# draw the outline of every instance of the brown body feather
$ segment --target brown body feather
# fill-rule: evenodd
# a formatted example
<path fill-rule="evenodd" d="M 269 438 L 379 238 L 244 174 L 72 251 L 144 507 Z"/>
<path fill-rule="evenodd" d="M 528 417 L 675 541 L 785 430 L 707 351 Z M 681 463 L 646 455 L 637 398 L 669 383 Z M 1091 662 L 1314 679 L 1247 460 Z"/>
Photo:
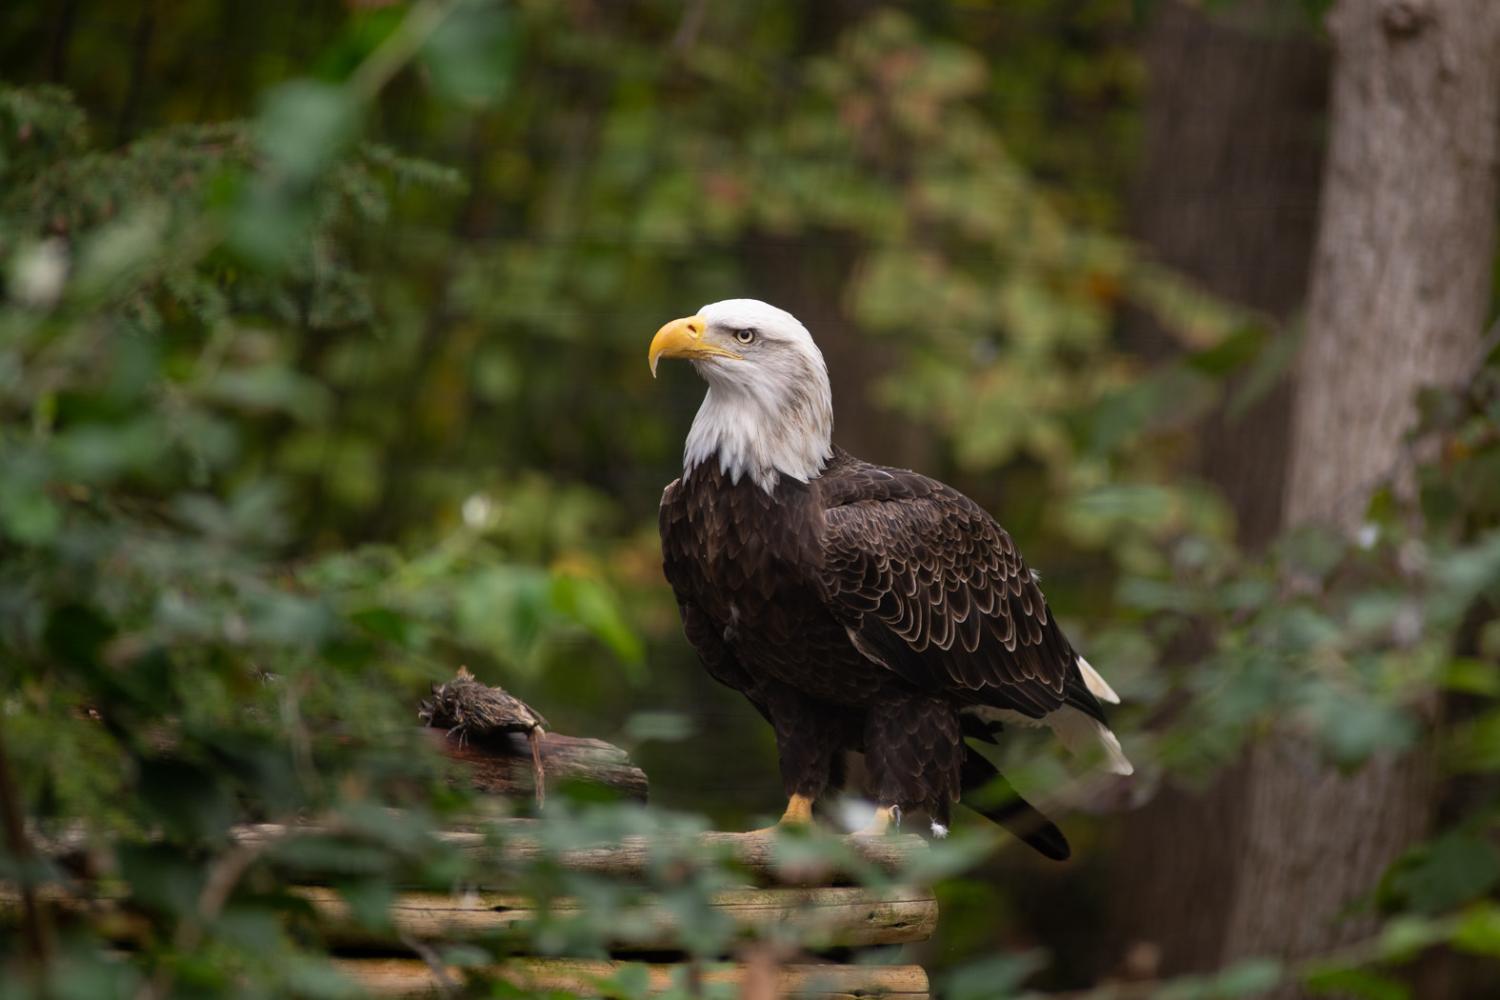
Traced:
<path fill-rule="evenodd" d="M 836 775 L 840 750 L 865 751 L 875 796 L 884 804 L 922 808 L 943 824 L 970 777 L 994 773 L 971 762 L 962 736 L 988 734 L 959 714 L 967 707 L 988 706 L 1040 718 L 1066 704 L 1102 720 L 1102 711 L 1080 676 L 1076 654 L 1051 615 L 1035 579 L 1006 532 L 977 504 L 941 483 L 911 472 L 874 466 L 837 451 L 821 476 L 805 483 L 783 476 L 770 494 L 746 479 L 734 484 L 711 460 L 666 488 L 659 513 L 665 573 L 676 594 L 687 635 L 713 677 L 747 696 L 775 728 L 786 792 L 816 798 Z M 1067 855 L 1062 835 L 1038 815 L 1044 835 L 1026 839 L 1051 856 Z M 1013 819 L 1016 806 L 999 810 Z"/>

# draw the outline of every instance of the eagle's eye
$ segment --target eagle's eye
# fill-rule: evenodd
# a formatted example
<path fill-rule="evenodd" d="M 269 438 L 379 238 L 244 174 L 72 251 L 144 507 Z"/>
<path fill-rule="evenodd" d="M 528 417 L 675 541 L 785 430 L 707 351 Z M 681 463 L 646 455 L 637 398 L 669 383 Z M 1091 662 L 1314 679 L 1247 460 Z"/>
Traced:
<path fill-rule="evenodd" d="M 756 339 L 756 331 L 752 328 L 744 328 L 734 331 L 734 337 L 737 342 L 743 345 L 749 345 Z"/>

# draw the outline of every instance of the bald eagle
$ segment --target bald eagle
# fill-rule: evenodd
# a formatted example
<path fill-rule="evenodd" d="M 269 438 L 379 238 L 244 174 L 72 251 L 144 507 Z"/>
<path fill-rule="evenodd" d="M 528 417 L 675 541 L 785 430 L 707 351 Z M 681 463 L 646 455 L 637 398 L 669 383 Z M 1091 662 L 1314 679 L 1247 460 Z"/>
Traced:
<path fill-rule="evenodd" d="M 865 463 L 832 445 L 831 392 L 824 358 L 806 328 L 791 314 L 755 299 L 716 302 L 659 328 L 648 349 L 653 376 L 660 358 L 688 358 L 709 387 L 686 439 L 683 475 L 665 489 L 659 511 L 665 573 L 675 595 L 687 637 L 713 678 L 745 695 L 774 728 L 788 803 L 782 823 L 808 823 L 814 800 L 841 780 L 844 751 L 862 751 L 877 812 L 868 833 L 886 830 L 906 811 L 923 810 L 937 836 L 945 835 L 953 802 L 1002 778 L 965 737 L 992 740 L 999 723 L 1048 726 L 1071 750 L 1097 746 L 1108 769 L 1124 775 L 1132 771 L 1099 703 L 1119 701 L 1112 689 L 1068 642 L 1010 536 L 983 508 L 951 487 L 917 473 Z M 1070 848 L 1059 830 L 1024 801 L 1014 797 L 980 809 L 1049 857 L 1066 858 Z"/>

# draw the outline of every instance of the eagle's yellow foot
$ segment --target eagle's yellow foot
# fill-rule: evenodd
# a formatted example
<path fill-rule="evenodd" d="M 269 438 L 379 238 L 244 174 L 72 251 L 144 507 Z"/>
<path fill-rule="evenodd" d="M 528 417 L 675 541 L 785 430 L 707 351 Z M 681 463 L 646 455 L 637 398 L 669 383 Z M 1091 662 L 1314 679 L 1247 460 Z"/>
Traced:
<path fill-rule="evenodd" d="M 900 823 L 900 807 L 895 805 L 878 808 L 869 824 L 861 830 L 856 832 L 853 836 L 872 837 L 885 835 Z"/>
<path fill-rule="evenodd" d="M 812 814 L 813 798 L 794 793 L 789 799 L 787 807 L 778 823 L 752 832 L 757 833 L 768 833 L 788 826 L 806 826 L 812 822 Z"/>

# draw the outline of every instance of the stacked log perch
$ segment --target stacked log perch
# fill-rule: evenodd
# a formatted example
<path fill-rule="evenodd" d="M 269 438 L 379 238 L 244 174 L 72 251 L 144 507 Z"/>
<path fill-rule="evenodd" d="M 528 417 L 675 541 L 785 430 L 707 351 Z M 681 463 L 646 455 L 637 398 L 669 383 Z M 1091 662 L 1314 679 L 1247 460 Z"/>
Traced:
<path fill-rule="evenodd" d="M 927 845 L 917 837 L 843 837 L 842 861 L 805 861 L 792 868 L 779 856 L 775 833 L 704 833 L 670 845 L 637 837 L 559 851 L 547 847 L 541 820 L 517 818 L 489 822 L 486 830 L 451 830 L 442 838 L 467 858 L 478 883 L 450 893 L 411 890 L 397 896 L 384 927 L 360 924 L 339 892 L 322 884 L 298 887 L 340 969 L 372 997 L 452 996 L 470 974 L 502 980 L 530 992 L 563 991 L 602 998 L 619 995 L 624 976 L 656 993 L 683 987 L 698 996 L 708 987 L 760 1000 L 774 997 L 927 1000 L 928 979 L 919 965 L 854 965 L 812 960 L 821 952 L 920 942 L 932 935 L 939 913 L 930 890 L 900 886 L 871 889 L 852 884 L 860 870 L 895 871 Z M 420 713 L 432 742 L 459 765 L 457 778 L 525 808 L 544 808 L 546 793 L 574 782 L 603 786 L 630 800 L 646 800 L 647 778 L 620 749 L 604 742 L 546 733 L 544 718 L 524 703 L 463 673 L 435 691 Z M 562 869 L 617 880 L 623 897 L 604 942 L 611 960 L 520 956 L 464 969 L 443 965 L 438 948 L 466 942 L 497 944 L 512 956 L 528 943 L 524 926 L 542 914 L 536 900 L 515 891 L 521 875 L 543 860 Z M 727 961 L 663 961 L 683 952 L 684 929 L 670 904 L 640 886 L 669 847 L 685 873 L 713 861 L 729 861 L 744 883 L 712 895 L 710 906 L 733 932 Z M 97 887 L 93 896 L 60 895 L 50 902 L 61 912 L 87 913 L 94 925 L 126 947 L 142 943 L 138 918 Z M 316 826 L 242 826 L 233 832 L 238 843 L 257 850 L 294 836 L 337 833 Z M 548 901 L 549 917 L 581 912 L 581 901 L 565 898 Z M 0 892 L 0 924 L 14 921 L 17 901 Z M 48 852 L 61 861 L 82 848 L 61 839 Z"/>

